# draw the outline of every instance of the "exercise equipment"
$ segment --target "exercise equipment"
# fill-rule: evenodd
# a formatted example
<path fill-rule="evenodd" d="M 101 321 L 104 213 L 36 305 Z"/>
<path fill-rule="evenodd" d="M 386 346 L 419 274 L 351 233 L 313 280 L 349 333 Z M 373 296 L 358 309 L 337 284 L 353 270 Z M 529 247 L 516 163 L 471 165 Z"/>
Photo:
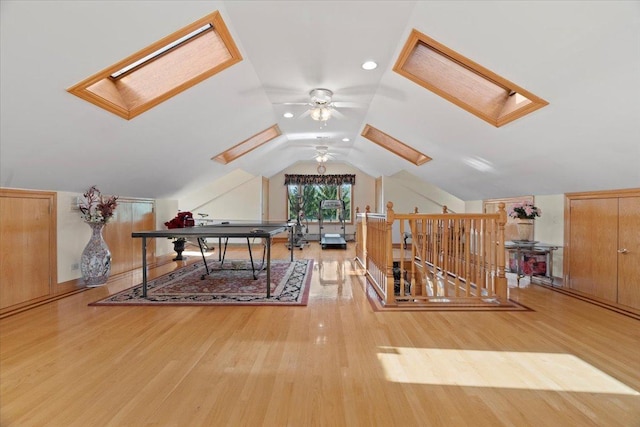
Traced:
<path fill-rule="evenodd" d="M 302 250 L 305 246 L 310 244 L 305 237 L 308 232 L 308 221 L 305 217 L 304 210 L 304 201 L 302 195 L 299 194 L 292 197 L 296 200 L 292 200 L 290 196 L 290 206 L 294 206 L 297 213 L 295 221 L 289 242 L 287 244 L 287 248 L 291 250 L 292 248 L 296 247 Z M 293 222 L 293 219 L 289 220 Z"/>
<path fill-rule="evenodd" d="M 344 211 L 345 209 L 345 203 L 341 200 L 333 200 L 327 199 L 321 201 L 318 216 L 319 220 L 320 242 L 322 249 L 332 248 L 347 249 L 346 238 L 346 228 Z M 335 234 L 323 233 L 324 225 L 323 214 L 323 210 L 336 210 L 341 230 L 341 234 Z"/>

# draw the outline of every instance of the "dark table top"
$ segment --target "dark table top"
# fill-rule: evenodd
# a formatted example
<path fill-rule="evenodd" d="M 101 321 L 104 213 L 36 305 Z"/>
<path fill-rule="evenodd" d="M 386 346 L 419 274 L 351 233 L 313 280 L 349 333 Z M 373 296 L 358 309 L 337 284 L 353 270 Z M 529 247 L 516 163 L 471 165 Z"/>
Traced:
<path fill-rule="evenodd" d="M 235 223 L 231 222 L 190 227 L 159 230 L 142 231 L 132 232 L 132 237 L 166 237 L 170 238 L 191 237 L 198 237 L 202 238 L 209 237 L 227 237 L 231 238 L 242 237 L 253 237 L 268 238 L 286 231 L 289 225 L 286 221 L 280 222 L 275 222 L 239 222 Z"/>

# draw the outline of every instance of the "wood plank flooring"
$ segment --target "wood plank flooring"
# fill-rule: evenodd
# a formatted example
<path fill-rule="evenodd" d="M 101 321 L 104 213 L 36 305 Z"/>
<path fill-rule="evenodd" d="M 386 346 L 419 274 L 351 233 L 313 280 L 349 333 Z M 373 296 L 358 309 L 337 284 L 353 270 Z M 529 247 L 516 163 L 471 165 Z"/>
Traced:
<path fill-rule="evenodd" d="M 363 279 L 355 273 L 353 242 L 346 250 L 321 250 L 315 242 L 294 256 L 316 259 L 308 307 L 89 307 L 89 303 L 134 284 L 139 278 L 122 279 L 0 320 L 0 426 L 10 426 L 640 426 L 640 321 L 538 286 L 510 290 L 512 298 L 535 310 L 528 312 L 374 312 L 366 298 Z M 274 257 L 288 257 L 283 243 L 274 246 Z M 174 262 L 153 273 L 158 274 L 176 267 Z M 239 247 L 231 257 L 245 257 Z"/>

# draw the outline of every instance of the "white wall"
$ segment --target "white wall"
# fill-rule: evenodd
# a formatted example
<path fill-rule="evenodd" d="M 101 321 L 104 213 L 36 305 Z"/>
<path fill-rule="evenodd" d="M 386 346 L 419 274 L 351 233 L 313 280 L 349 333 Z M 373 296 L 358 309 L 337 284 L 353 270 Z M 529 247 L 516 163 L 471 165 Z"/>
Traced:
<path fill-rule="evenodd" d="M 398 213 L 412 213 L 417 206 L 418 212 L 427 214 L 434 213 L 442 213 L 443 206 L 447 206 L 450 212 L 459 213 L 463 213 L 465 208 L 465 202 L 462 200 L 448 193 L 436 186 L 426 182 L 406 171 L 402 171 L 390 176 L 383 176 L 383 206 L 385 206 L 385 212 L 387 202 L 392 202 L 394 211 Z"/>
<path fill-rule="evenodd" d="M 262 176 L 252 177 L 248 180 L 246 176 L 242 176 L 242 179 L 231 186 L 227 188 L 227 192 L 210 192 L 210 185 L 199 192 L 210 199 L 194 210 L 192 206 L 187 204 L 184 199 L 180 199 L 179 204 L 181 210 L 186 211 L 190 211 L 194 214 L 194 218 L 199 218 L 198 213 L 203 213 L 208 214 L 208 219 L 251 220 L 257 221 L 261 219 L 262 203 Z M 222 177 L 225 185 L 233 183 Z M 216 183 L 212 184 L 215 188 Z"/>
<path fill-rule="evenodd" d="M 208 183 L 200 188 L 180 198 L 179 202 L 181 211 L 191 211 L 194 215 L 198 212 L 206 212 L 206 208 L 210 210 L 220 206 L 220 202 L 211 206 L 211 202 L 217 200 L 223 200 L 227 197 L 233 198 L 234 194 L 238 193 L 241 189 L 243 185 L 255 179 L 256 176 L 240 169 L 236 169 L 224 176 L 210 183 Z M 221 218 L 217 212 L 215 218 Z"/>

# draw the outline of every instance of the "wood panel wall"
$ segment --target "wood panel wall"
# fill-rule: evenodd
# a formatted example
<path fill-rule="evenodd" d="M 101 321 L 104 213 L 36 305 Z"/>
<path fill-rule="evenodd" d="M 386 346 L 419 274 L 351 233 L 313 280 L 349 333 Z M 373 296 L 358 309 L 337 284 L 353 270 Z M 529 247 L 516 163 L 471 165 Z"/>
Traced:
<path fill-rule="evenodd" d="M 0 189 L 0 317 L 74 292 L 82 291 L 84 287 L 81 279 L 57 284 L 57 192 L 5 189 Z M 104 229 L 103 235 L 112 255 L 112 276 L 122 274 L 141 267 L 142 263 L 140 240 L 131 238 L 132 231 L 149 230 L 155 229 L 155 201 L 148 199 L 119 199 L 115 216 Z M 155 259 L 155 239 L 150 240 L 147 247 L 147 261 L 151 266 Z"/>
<path fill-rule="evenodd" d="M 140 239 L 133 239 L 130 234 L 135 231 L 151 230 L 155 229 L 155 204 L 154 200 L 136 199 L 119 199 L 115 217 L 104 228 L 103 235 L 112 255 L 112 265 L 111 276 L 121 274 L 142 267 L 142 251 Z M 147 261 L 150 265 L 155 257 L 155 239 L 149 239 L 147 247 Z"/>
<path fill-rule="evenodd" d="M 57 200 L 55 192 L 17 190 L 0 188 L 0 313 L 9 307 L 41 300 L 55 293 L 54 283 L 57 276 L 56 259 L 56 206 Z"/>
<path fill-rule="evenodd" d="M 565 194 L 565 231 L 564 282 L 567 288 L 596 299 L 628 308 L 640 312 L 640 188 L 608 191 L 569 193 Z"/>

